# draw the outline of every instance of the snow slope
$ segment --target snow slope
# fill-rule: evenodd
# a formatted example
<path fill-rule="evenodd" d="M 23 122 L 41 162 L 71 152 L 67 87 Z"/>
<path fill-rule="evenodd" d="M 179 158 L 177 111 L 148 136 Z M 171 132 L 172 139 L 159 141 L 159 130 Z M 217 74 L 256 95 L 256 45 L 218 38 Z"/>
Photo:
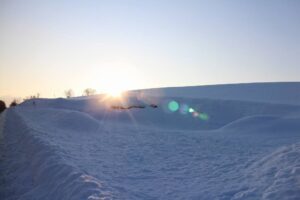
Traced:
<path fill-rule="evenodd" d="M 121 100 L 108 99 L 102 95 L 79 99 L 45 99 L 35 100 L 35 105 L 29 100 L 18 107 L 8 110 L 0 116 L 0 199 L 119 199 L 300 199 L 300 193 L 300 107 L 296 102 L 288 103 L 291 94 L 284 90 L 285 99 L 281 96 L 270 101 L 264 100 L 243 99 L 206 98 L 168 95 L 158 96 L 133 91 Z M 180 108 L 173 112 L 168 109 L 168 104 L 175 100 L 180 106 L 187 105 L 195 110 L 193 112 L 183 112 Z M 145 108 L 113 109 L 114 105 L 127 107 L 134 105 L 142 106 Z M 204 120 L 195 115 L 195 111 L 208 114 L 209 118 Z M 300 89 L 298 84 L 289 83 L 289 87 Z M 256 91 L 260 91 L 261 84 L 258 83 Z M 150 104 L 159 105 L 154 109 Z M 277 83 L 272 86 L 277 91 Z M 239 96 L 240 88 L 234 96 Z M 177 90 L 183 91 L 184 87 Z M 221 86 L 216 86 L 219 90 Z M 199 87 L 199 91 L 204 91 Z"/>
<path fill-rule="evenodd" d="M 283 104 L 300 104 L 300 95 L 299 90 L 300 86 L 300 82 L 282 82 L 274 83 L 252 83 L 234 84 L 218 85 L 198 86 L 182 87 L 149 89 L 140 91 L 141 93 L 146 95 L 167 96 L 182 97 L 199 98 L 222 99 L 241 100 L 245 101 L 282 103 Z"/>

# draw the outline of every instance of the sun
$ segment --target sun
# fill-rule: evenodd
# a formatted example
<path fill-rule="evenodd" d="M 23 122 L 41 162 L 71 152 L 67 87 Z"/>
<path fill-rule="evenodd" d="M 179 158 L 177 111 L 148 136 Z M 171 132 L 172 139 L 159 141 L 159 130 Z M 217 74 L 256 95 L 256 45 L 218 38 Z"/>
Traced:
<path fill-rule="evenodd" d="M 138 68 L 124 61 L 125 62 L 113 62 L 103 63 L 101 67 L 100 67 L 96 69 L 100 71 L 95 71 L 94 75 L 98 89 L 101 93 L 105 94 L 109 97 L 117 97 L 119 98 L 123 96 L 124 98 L 124 93 L 135 88 L 138 88 L 142 82 L 142 76 L 139 71 Z"/>
<path fill-rule="evenodd" d="M 127 89 L 125 86 L 126 86 L 126 84 L 122 85 L 123 84 L 110 84 L 109 86 L 111 87 L 107 87 L 105 91 L 105 95 L 106 93 L 108 97 L 119 98 L 121 98 Z"/>
<path fill-rule="evenodd" d="M 112 88 L 106 93 L 110 96 L 113 97 L 118 98 L 122 97 L 122 95 L 124 91 L 121 89 L 116 88 Z"/>

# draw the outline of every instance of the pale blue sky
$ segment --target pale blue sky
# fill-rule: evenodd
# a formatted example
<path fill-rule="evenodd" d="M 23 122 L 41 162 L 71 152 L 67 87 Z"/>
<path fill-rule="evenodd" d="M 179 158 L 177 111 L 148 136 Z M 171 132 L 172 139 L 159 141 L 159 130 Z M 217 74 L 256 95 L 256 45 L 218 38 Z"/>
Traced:
<path fill-rule="evenodd" d="M 64 90 L 72 87 L 76 95 L 80 95 L 83 89 L 89 87 L 94 88 L 100 92 L 120 87 L 126 89 L 171 86 L 198 85 L 245 82 L 286 81 L 300 81 L 300 0 L 256 0 L 246 1 L 214 0 L 200 1 L 183 0 L 179 1 L 171 0 L 132 1 L 96 0 L 69 1 L 55 0 L 0 0 L 0 96 L 25 96 L 40 92 L 43 97 L 62 96 Z"/>

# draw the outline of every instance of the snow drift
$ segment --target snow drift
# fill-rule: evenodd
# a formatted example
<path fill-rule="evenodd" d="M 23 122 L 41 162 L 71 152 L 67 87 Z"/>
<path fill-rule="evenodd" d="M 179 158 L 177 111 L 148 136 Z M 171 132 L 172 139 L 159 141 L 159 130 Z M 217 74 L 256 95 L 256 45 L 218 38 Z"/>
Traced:
<path fill-rule="evenodd" d="M 86 98 L 64 99 L 42 99 L 30 100 L 15 108 L 6 110 L 0 117 L 0 199 L 7 199 L 127 199 L 299 199 L 300 161 L 299 153 L 300 108 L 295 91 L 300 91 L 299 83 L 270 83 L 266 84 L 235 85 L 160 89 L 130 92 L 121 99 L 113 99 L 98 95 Z M 171 110 L 167 107 L 170 101 L 178 102 L 178 109 Z M 200 118 L 199 113 L 207 114 L 207 118 Z M 115 109 L 111 106 L 127 108 L 134 109 Z M 193 109 L 182 110 L 183 105 Z"/>

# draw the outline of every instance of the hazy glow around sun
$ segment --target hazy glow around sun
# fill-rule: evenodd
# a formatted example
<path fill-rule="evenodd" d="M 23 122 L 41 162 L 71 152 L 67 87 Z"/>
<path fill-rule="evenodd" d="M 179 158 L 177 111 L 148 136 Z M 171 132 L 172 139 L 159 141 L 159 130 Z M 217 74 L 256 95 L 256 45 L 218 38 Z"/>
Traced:
<path fill-rule="evenodd" d="M 267 6 L 256 1 L 243 1 L 243 3 L 221 3 L 214 1 L 172 1 L 172 5 L 167 1 L 133 1 L 129 4 L 125 1 L 99 1 L 95 0 L 85 1 L 56 1 L 46 0 L 42 1 L 0 0 L 0 99 L 10 99 L 9 103 L 15 98 L 23 98 L 40 93 L 41 97 L 50 98 L 65 97 L 64 92 L 69 89 L 74 90 L 74 96 L 81 96 L 86 88 L 94 88 L 99 94 L 104 93 L 118 94 L 121 90 L 135 89 L 233 83 L 258 82 L 291 82 L 300 80 L 299 40 L 300 30 L 299 22 L 300 16 L 299 7 L 299 1 L 277 1 Z M 276 23 L 276 31 L 269 26 Z"/>
<path fill-rule="evenodd" d="M 125 92 L 125 90 L 117 87 L 115 88 L 111 88 L 106 92 L 104 92 L 110 96 L 115 97 L 121 97 L 123 92 Z"/>
<path fill-rule="evenodd" d="M 141 81 L 141 74 L 139 74 L 138 69 L 134 66 L 122 63 L 106 63 L 105 66 L 98 69 L 98 74 L 101 74 L 97 82 L 98 87 L 97 90 L 101 93 L 105 93 L 111 96 L 115 97 L 119 97 L 127 90 L 134 89 Z"/>

